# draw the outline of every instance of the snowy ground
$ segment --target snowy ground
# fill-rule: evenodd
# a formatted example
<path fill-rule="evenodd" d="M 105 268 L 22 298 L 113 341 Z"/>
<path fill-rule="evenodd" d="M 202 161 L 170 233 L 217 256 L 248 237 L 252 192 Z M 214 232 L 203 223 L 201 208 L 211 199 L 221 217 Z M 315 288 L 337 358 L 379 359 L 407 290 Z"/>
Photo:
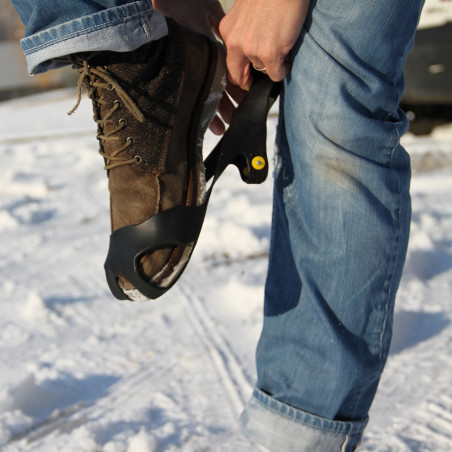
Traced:
<path fill-rule="evenodd" d="M 175 288 L 162 299 L 152 303 L 118 302 L 110 295 L 104 278 L 103 264 L 108 244 L 109 218 L 106 178 L 97 151 L 89 103 L 85 101 L 71 119 L 65 115 L 75 101 L 73 91 L 60 91 L 0 104 L 0 450 L 7 452 L 23 451 L 62 452 L 172 452 L 251 452 L 261 450 L 242 436 L 236 420 L 255 382 L 254 349 L 259 335 L 271 206 L 271 181 L 259 187 L 242 185 L 234 168 L 225 174 L 216 187 L 198 247 L 185 274 Z M 398 299 L 393 347 L 371 416 L 362 451 L 452 451 L 452 126 L 445 127 L 424 138 L 404 137 L 405 146 L 412 152 L 415 171 L 412 186 L 414 215 L 408 260 Z"/>

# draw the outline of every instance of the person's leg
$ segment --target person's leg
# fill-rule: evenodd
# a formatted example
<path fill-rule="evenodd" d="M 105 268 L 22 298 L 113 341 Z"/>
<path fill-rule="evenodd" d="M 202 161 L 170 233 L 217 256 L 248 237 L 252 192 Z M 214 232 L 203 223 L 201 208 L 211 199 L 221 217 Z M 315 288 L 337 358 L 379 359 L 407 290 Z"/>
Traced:
<path fill-rule="evenodd" d="M 150 0 L 131 1 L 123 0 L 94 0 L 89 2 L 77 0 L 63 0 L 56 2 L 49 0 L 11 0 L 22 21 L 25 25 L 25 36 L 21 42 L 23 50 L 27 60 L 29 72 L 35 74 L 59 67 L 63 64 L 59 58 L 74 53 L 97 51 L 110 51 L 123 52 L 132 51 L 151 41 L 159 39 L 167 34 L 167 26 L 164 17 L 153 10 Z"/>
<path fill-rule="evenodd" d="M 407 120 L 398 107 L 403 88 L 403 63 L 411 45 L 422 6 L 421 1 L 405 0 L 356 1 L 352 0 L 317 0 L 312 3 L 307 22 L 293 54 L 293 68 L 286 81 L 277 142 L 278 152 L 276 167 L 271 251 L 266 287 L 263 329 L 257 351 L 258 382 L 255 392 L 242 417 L 245 428 L 255 440 L 273 451 L 354 451 L 366 424 L 368 415 L 387 356 L 391 337 L 393 304 L 405 257 L 410 224 L 410 159 L 398 141 L 407 128 Z"/>

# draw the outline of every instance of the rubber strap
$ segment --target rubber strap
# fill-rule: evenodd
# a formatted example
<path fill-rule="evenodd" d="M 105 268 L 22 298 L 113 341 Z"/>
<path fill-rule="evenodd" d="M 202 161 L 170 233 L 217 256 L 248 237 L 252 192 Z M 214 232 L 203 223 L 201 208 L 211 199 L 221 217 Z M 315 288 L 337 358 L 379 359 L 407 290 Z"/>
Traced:
<path fill-rule="evenodd" d="M 268 162 L 266 150 L 266 124 L 268 112 L 278 96 L 282 84 L 273 82 L 266 76 L 256 71 L 253 74 L 255 82 L 243 100 L 234 112 L 230 125 L 220 141 L 204 162 L 206 170 L 206 181 L 213 179 L 203 204 L 195 207 L 180 206 L 158 213 L 140 224 L 123 227 L 116 230 L 111 234 L 108 254 L 104 265 L 108 284 L 114 296 L 119 299 L 129 299 L 118 283 L 118 275 L 124 276 L 140 293 L 154 300 L 162 295 L 173 286 L 182 272 L 166 287 L 156 286 L 140 269 L 140 258 L 144 255 L 156 250 L 173 246 L 195 246 L 201 231 L 213 186 L 229 164 L 237 165 L 243 180 L 247 183 L 261 183 L 266 179 L 268 172 Z"/>

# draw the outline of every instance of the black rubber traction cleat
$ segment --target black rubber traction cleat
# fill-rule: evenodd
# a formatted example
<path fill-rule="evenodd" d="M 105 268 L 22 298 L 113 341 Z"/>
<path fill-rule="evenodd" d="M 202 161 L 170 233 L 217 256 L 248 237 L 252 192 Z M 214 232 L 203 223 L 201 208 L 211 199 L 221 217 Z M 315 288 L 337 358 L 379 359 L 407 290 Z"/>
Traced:
<path fill-rule="evenodd" d="M 122 274 L 137 290 L 150 299 L 158 298 L 171 288 L 177 280 L 172 281 L 171 285 L 163 287 L 158 286 L 151 281 L 141 272 L 139 263 L 141 256 L 158 249 L 174 245 L 179 246 L 196 244 L 201 231 L 209 200 L 214 185 L 228 165 L 233 164 L 238 168 L 243 181 L 249 184 L 258 184 L 264 182 L 268 174 L 268 161 L 266 149 L 266 125 L 268 112 L 278 97 L 282 82 L 274 83 L 265 75 L 253 70 L 254 82 L 250 90 L 234 112 L 230 125 L 220 141 L 204 162 L 206 170 L 206 181 L 213 179 L 203 204 L 195 207 L 181 206 L 158 213 L 140 224 L 119 228 L 111 234 L 108 254 L 104 265 L 108 284 L 114 296 L 119 299 L 129 299 L 118 283 L 117 277 Z"/>

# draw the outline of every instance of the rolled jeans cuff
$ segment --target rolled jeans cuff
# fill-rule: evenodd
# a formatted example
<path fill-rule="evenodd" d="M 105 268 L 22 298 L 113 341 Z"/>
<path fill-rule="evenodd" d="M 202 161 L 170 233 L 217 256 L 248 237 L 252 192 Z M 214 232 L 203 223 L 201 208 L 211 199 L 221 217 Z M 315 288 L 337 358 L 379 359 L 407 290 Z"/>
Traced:
<path fill-rule="evenodd" d="M 65 64 L 57 59 L 74 53 L 96 51 L 110 51 L 123 52 L 132 51 L 151 41 L 159 39 L 168 33 L 166 19 L 159 13 L 155 12 L 147 1 L 138 1 L 111 8 L 78 18 L 44 30 L 22 39 L 21 43 L 27 62 L 29 74 L 35 74 L 40 73 L 63 66 Z"/>
<path fill-rule="evenodd" d="M 338 421 L 326 419 L 290 406 L 275 399 L 256 388 L 241 417 L 241 422 L 245 432 L 252 440 L 273 452 L 310 452 L 314 451 L 331 452 L 351 452 L 356 450 L 368 421 L 367 419 L 354 421 Z"/>

